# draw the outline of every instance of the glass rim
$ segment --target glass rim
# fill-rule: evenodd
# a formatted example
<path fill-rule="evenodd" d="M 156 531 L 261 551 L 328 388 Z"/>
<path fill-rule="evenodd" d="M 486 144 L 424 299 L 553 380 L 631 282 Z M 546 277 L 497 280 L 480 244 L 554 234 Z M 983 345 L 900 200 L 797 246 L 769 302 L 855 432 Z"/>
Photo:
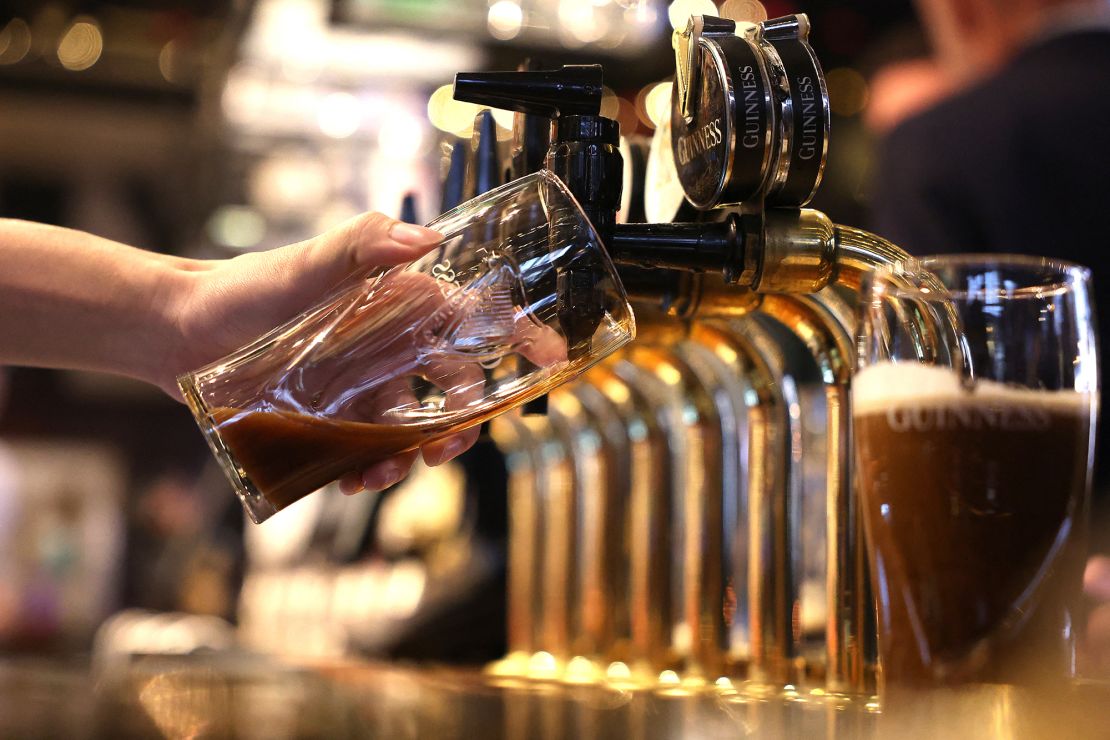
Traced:
<path fill-rule="evenodd" d="M 914 274 L 921 271 L 929 271 L 931 266 L 940 265 L 958 267 L 1009 267 L 1017 269 L 1038 270 L 1055 279 L 1049 282 L 1034 285 L 1024 284 L 1006 291 L 1006 300 L 1025 299 L 1034 299 L 1067 292 L 1078 284 L 1089 285 L 1093 273 L 1089 267 L 1067 260 L 1043 256 L 1013 253 L 954 253 L 927 255 L 878 267 L 865 276 L 864 291 L 870 293 L 876 280 L 884 280 L 887 284 L 887 293 L 901 297 L 911 297 L 925 301 L 941 299 L 952 300 L 964 300 L 984 294 L 983 290 L 948 289 L 942 294 L 929 288 L 889 282 L 891 277 L 898 274 Z"/>
<path fill-rule="evenodd" d="M 542 181 L 554 186 L 573 208 L 592 235 L 593 250 L 599 255 L 603 266 L 614 285 L 618 299 L 624 307 L 629 321 L 628 333 L 631 341 L 636 335 L 636 323 L 635 314 L 623 282 L 602 238 L 577 199 L 566 184 L 551 170 L 544 168 L 510 181 L 476 196 L 476 198 L 486 198 L 497 197 L 505 193 L 526 187 L 529 181 Z M 427 224 L 427 228 L 435 228 L 438 222 L 445 221 L 466 209 L 469 200 L 440 215 Z"/>

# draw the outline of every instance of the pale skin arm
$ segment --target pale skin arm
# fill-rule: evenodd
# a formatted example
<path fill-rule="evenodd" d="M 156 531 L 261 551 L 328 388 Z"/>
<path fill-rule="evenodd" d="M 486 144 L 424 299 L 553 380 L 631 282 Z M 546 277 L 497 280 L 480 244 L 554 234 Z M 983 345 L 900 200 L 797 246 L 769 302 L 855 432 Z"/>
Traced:
<path fill-rule="evenodd" d="M 151 383 L 180 401 L 176 376 L 214 361 L 300 312 L 358 267 L 403 264 L 427 252 L 441 237 L 436 231 L 398 222 L 375 212 L 355 218 L 313 239 L 278 249 L 221 260 L 201 261 L 156 254 L 78 231 L 0 218 L 0 364 L 91 370 L 127 376 Z M 344 476 L 339 483 L 344 492 L 385 488 L 404 477 L 418 453 L 412 452 Z M 464 451 L 475 440 L 469 432 L 425 445 L 421 453 L 429 464 L 439 464 Z"/>

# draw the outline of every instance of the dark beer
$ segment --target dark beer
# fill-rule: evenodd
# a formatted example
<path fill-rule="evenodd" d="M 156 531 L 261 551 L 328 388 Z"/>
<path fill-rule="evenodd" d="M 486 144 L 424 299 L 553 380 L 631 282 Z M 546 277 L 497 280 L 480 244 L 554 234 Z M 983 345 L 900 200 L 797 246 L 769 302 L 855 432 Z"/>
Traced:
<path fill-rule="evenodd" d="M 854 412 L 860 483 L 879 608 L 883 672 L 888 685 L 929 685 L 986 681 L 1014 683 L 1040 679 L 1051 681 L 1070 674 L 1077 604 L 1082 572 L 1085 496 L 1087 488 L 1092 397 L 1086 393 L 1016 389 L 983 380 L 968 389 L 950 369 L 887 364 L 864 369 L 855 381 Z"/>
<path fill-rule="evenodd" d="M 349 472 L 360 470 L 404 451 L 414 449 L 436 432 L 443 432 L 439 426 L 410 426 L 364 423 L 327 419 L 283 411 L 247 411 L 218 407 L 211 414 L 215 428 L 235 464 L 277 511 Z"/>

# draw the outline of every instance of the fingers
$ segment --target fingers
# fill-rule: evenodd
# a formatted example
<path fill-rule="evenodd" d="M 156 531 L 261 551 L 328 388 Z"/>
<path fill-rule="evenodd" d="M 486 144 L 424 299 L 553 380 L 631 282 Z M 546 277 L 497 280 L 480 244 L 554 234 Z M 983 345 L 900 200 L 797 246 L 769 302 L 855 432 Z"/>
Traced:
<path fill-rule="evenodd" d="M 409 473 L 418 454 L 415 449 L 395 456 L 372 466 L 362 471 L 361 476 L 362 483 L 367 490 L 378 491 L 383 490 L 399 482 Z"/>
<path fill-rule="evenodd" d="M 464 409 L 470 404 L 483 398 L 485 386 L 485 373 L 479 366 L 472 363 L 465 363 L 445 361 L 427 363 L 424 374 L 429 380 L 446 393 L 445 411 L 458 411 Z M 422 446 L 421 450 L 425 462 L 430 466 L 438 465 L 453 459 L 467 450 L 476 442 L 480 433 L 480 428 L 476 426 Z"/>
<path fill-rule="evenodd" d="M 424 445 L 421 449 L 425 463 L 431 466 L 439 465 L 456 457 L 471 447 L 478 439 L 480 432 L 480 427 L 476 426 L 436 441 Z"/>
<path fill-rule="evenodd" d="M 1092 668 L 1101 669 L 1110 668 L 1110 604 L 1101 604 L 1090 611 L 1088 618 L 1084 643 L 1083 656 Z"/>
<path fill-rule="evenodd" d="M 345 495 L 351 495 L 364 489 L 360 473 L 352 472 L 343 475 L 338 481 L 338 486 L 341 493 Z"/>
<path fill-rule="evenodd" d="M 485 373 L 479 365 L 473 363 L 445 360 L 432 360 L 423 364 L 422 375 L 445 393 L 444 411 L 462 411 L 471 403 L 482 400 L 485 389 Z"/>
<path fill-rule="evenodd" d="M 396 484 L 406 477 L 417 457 L 419 451 L 413 450 L 395 456 L 375 464 L 363 470 L 346 474 L 339 479 L 339 489 L 345 495 L 351 495 L 363 490 L 374 491 L 381 491 Z"/>
<path fill-rule="evenodd" d="M 518 341 L 516 351 L 536 365 L 542 367 L 550 366 L 568 360 L 568 350 L 566 341 L 556 330 L 549 326 L 535 323 L 525 313 L 519 313 L 516 319 L 514 329 L 514 335 Z"/>
<path fill-rule="evenodd" d="M 416 259 L 429 251 L 442 240 L 443 235 L 431 229 L 398 221 L 380 213 L 370 212 L 356 217 L 316 237 L 300 243 L 265 253 L 268 260 L 273 260 L 279 274 L 307 296 L 317 298 L 360 267 L 400 265 Z"/>
<path fill-rule="evenodd" d="M 348 268 L 358 266 L 397 265 L 410 261 L 426 253 L 444 237 L 439 232 L 420 226 L 401 222 L 379 213 L 366 213 L 352 219 L 336 229 L 325 234 L 324 238 L 338 243 L 350 261 Z"/>
<path fill-rule="evenodd" d="M 1097 555 L 1090 558 L 1085 569 L 1084 580 L 1084 591 L 1091 597 L 1097 600 L 1110 602 L 1110 557 Z"/>
<path fill-rule="evenodd" d="M 353 402 L 350 407 L 351 412 L 350 417 L 356 420 L 390 424 L 392 415 L 402 410 L 419 408 L 420 404 L 410 385 L 408 377 L 401 377 L 389 381 Z"/>

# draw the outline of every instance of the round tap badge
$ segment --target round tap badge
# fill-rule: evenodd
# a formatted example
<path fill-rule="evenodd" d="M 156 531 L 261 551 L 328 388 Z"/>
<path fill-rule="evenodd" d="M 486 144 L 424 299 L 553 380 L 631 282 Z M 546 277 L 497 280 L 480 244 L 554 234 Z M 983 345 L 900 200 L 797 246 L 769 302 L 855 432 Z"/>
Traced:
<path fill-rule="evenodd" d="M 689 201 L 699 209 L 739 203 L 758 193 L 765 179 L 774 145 L 771 95 L 765 69 L 756 49 L 744 38 L 727 35 L 699 39 L 688 79 L 689 117 L 685 116 L 680 105 L 673 105 L 671 121 L 672 151 L 678 176 Z M 673 92 L 676 102 L 683 91 L 677 89 Z"/>

